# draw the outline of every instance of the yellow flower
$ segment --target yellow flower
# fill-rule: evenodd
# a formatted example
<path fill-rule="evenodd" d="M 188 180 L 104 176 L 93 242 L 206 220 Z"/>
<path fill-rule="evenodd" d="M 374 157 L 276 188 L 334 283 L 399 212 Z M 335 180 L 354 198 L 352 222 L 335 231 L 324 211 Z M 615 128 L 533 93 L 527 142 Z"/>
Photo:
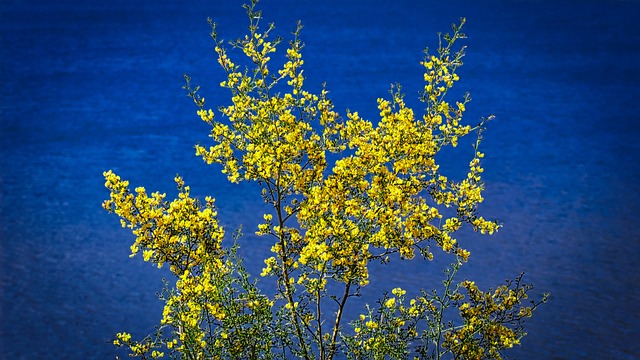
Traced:
<path fill-rule="evenodd" d="M 394 288 L 392 291 L 393 294 L 397 296 L 404 296 L 406 293 L 406 291 L 400 288 Z"/>
<path fill-rule="evenodd" d="M 387 308 L 391 308 L 395 305 L 395 301 L 396 299 L 392 297 L 393 298 L 389 298 L 385 303 L 385 305 Z"/>

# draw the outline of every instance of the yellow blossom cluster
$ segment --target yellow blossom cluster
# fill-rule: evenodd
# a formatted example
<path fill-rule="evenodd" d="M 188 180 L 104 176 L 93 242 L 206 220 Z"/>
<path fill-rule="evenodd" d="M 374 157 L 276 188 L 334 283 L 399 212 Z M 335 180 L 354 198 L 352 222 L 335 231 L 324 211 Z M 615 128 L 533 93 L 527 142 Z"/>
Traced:
<path fill-rule="evenodd" d="M 459 306 L 460 315 L 464 322 L 463 325 L 445 334 L 443 346 L 465 358 L 476 359 L 482 359 L 487 358 L 502 359 L 501 351 L 512 347 L 520 343 L 520 339 L 523 334 L 516 329 L 523 319 L 530 317 L 534 308 L 537 304 L 534 301 L 530 307 L 520 305 L 528 297 L 527 292 L 531 286 L 521 286 L 520 282 L 522 275 L 515 282 L 515 288 L 511 288 L 511 282 L 501 286 L 492 291 L 484 292 L 480 290 L 473 281 L 464 281 L 461 285 L 467 292 L 468 300 Z"/>
<path fill-rule="evenodd" d="M 228 271 L 222 261 L 221 242 L 224 236 L 224 229 L 219 225 L 213 199 L 207 197 L 204 207 L 197 199 L 190 197 L 190 189 L 179 176 L 174 177 L 179 191 L 178 198 L 171 202 L 165 201 L 166 195 L 155 192 L 150 197 L 142 186 L 131 192 L 128 187 L 128 181 L 124 181 L 110 170 L 104 174 L 106 181 L 105 185 L 111 192 L 110 199 L 103 203 L 104 208 L 119 215 L 123 226 L 131 229 L 137 239 L 131 247 L 132 257 L 142 250 L 144 260 L 154 262 L 159 268 L 168 263 L 170 271 L 178 277 L 175 291 L 167 297 L 162 321 L 163 325 L 173 326 L 176 330 L 180 344 L 177 349 L 195 345 L 199 348 L 196 352 L 203 353 L 205 332 L 200 328 L 204 318 L 221 320 L 225 317 L 219 306 L 217 294 L 219 287 L 214 280 Z M 152 346 L 139 343 L 131 343 L 130 348 L 132 354 L 141 354 L 151 350 Z M 122 335 L 119 340 L 124 344 Z"/>
<path fill-rule="evenodd" d="M 122 226 L 130 228 L 137 239 L 131 247 L 132 257 L 142 250 L 144 260 L 155 262 L 160 268 L 167 262 L 171 271 L 178 276 L 205 263 L 208 259 L 219 254 L 221 241 L 225 232 L 218 222 L 216 209 L 212 198 L 207 198 L 204 209 L 196 198 L 190 198 L 190 189 L 178 175 L 175 179 L 179 192 L 178 198 L 171 202 L 165 201 L 166 194 L 154 193 L 149 196 L 143 187 L 137 187 L 133 193 L 128 187 L 129 182 L 123 180 L 110 170 L 104 173 L 106 181 L 105 185 L 111 192 L 110 199 L 102 203 L 105 209 L 120 216 Z"/>
<path fill-rule="evenodd" d="M 113 344 L 119 347 L 125 346 L 131 351 L 130 356 L 145 357 L 155 359 L 164 357 L 164 352 L 153 349 L 157 346 L 148 338 L 143 341 L 139 342 L 132 340 L 131 335 L 125 332 L 120 332 L 116 334 L 116 338 L 113 342 Z"/>
<path fill-rule="evenodd" d="M 415 251 L 424 241 L 433 240 L 446 252 L 454 252 L 466 260 L 470 253 L 459 247 L 450 234 L 457 231 L 465 221 L 483 232 L 493 233 L 499 227 L 497 223 L 475 215 L 477 206 L 482 200 L 483 185 L 479 175 L 482 171 L 479 160 L 483 155 L 477 151 L 467 178 L 459 182 L 450 181 L 440 173 L 435 156 L 449 135 L 435 128 L 435 122 L 416 118 L 412 110 L 407 108 L 398 88 L 391 102 L 383 99 L 377 100 L 381 118 L 377 125 L 363 119 L 356 113 L 349 113 L 340 135 L 354 153 L 337 161 L 331 172 L 322 183 L 311 187 L 298 213 L 299 224 L 307 229 L 301 256 L 303 264 L 310 263 L 316 267 L 330 262 L 332 272 L 344 281 L 356 281 L 363 285 L 368 282 L 367 262 L 390 253 L 398 253 L 405 258 L 413 258 Z M 442 226 L 437 226 L 442 216 L 436 204 L 457 207 L 457 216 L 446 220 Z"/>
<path fill-rule="evenodd" d="M 217 39 L 217 33 L 213 33 L 220 62 L 227 73 L 228 79 L 220 85 L 232 91 L 232 104 L 220 109 L 228 119 L 229 125 L 214 121 L 213 111 L 204 109 L 204 98 L 193 98 L 201 109 L 197 112 L 203 120 L 212 125 L 211 137 L 216 144 L 208 148 L 196 145 L 196 155 L 200 156 L 208 163 L 221 163 L 224 167 L 223 171 L 232 182 L 247 180 L 265 181 L 271 186 L 288 190 L 284 195 L 303 192 L 309 185 L 320 178 L 326 166 L 325 151 L 341 148 L 335 139 L 338 115 L 332 109 L 332 104 L 327 98 L 327 90 L 318 95 L 303 90 L 304 78 L 301 68 L 303 62 L 300 51 L 303 45 L 296 37 L 287 51 L 288 60 L 278 72 L 278 77 L 269 76 L 269 53 L 275 52 L 277 42 L 267 41 L 271 27 L 263 33 L 256 32 L 257 24 L 255 24 L 251 35 L 236 41 L 233 45 L 240 48 L 256 67 L 253 75 L 238 72 L 238 66 L 231 62 L 223 45 Z M 275 91 L 283 86 L 278 83 L 287 79 L 288 91 L 283 93 Z M 312 124 L 316 121 L 323 126 L 322 133 L 317 133 Z"/>
<path fill-rule="evenodd" d="M 436 310 L 431 301 L 424 296 L 420 296 L 410 299 L 407 304 L 406 291 L 400 288 L 394 288 L 391 292 L 391 296 L 386 296 L 380 302 L 380 307 L 376 310 L 368 307 L 368 313 L 362 314 L 353 323 L 355 335 L 349 336 L 344 339 L 356 358 L 381 358 L 406 359 L 411 352 L 410 344 L 416 341 L 420 335 L 419 322 L 432 319 L 431 315 Z"/>
<path fill-rule="evenodd" d="M 451 107 L 444 96 L 459 78 L 455 71 L 461 63 L 462 52 L 451 54 L 452 41 L 440 50 L 438 56 L 427 54 L 424 61 L 426 83 L 421 100 L 427 103 L 427 112 L 420 118 L 405 104 L 400 86 L 393 91 L 391 100 L 377 99 L 381 119 L 375 124 L 350 111 L 345 122 L 333 111 L 325 89 L 318 95 L 304 91 L 302 44 L 298 38 L 300 23 L 286 52 L 287 60 L 276 76 L 269 76 L 269 54 L 275 52 L 278 41 L 268 41 L 272 25 L 263 33 L 257 32 L 258 24 L 251 19 L 250 34 L 234 42 L 255 67 L 253 72 L 240 72 L 213 30 L 219 62 L 227 74 L 227 80 L 221 84 L 232 92 L 231 104 L 220 109 L 229 122 L 215 121 L 213 111 L 204 108 L 204 99 L 193 95 L 200 117 L 212 126 L 210 135 L 215 144 L 211 146 L 196 145 L 196 154 L 208 162 L 221 164 L 230 181 L 251 180 L 263 184 L 263 198 L 274 207 L 277 217 L 259 225 L 257 235 L 274 235 L 277 240 L 273 248 L 278 265 L 265 268 L 262 274 L 281 274 L 288 278 L 289 271 L 302 267 L 318 274 L 318 279 L 328 276 L 346 283 L 354 282 L 365 286 L 368 282 L 368 263 L 374 259 L 382 259 L 394 252 L 405 258 L 413 258 L 417 248 L 428 258 L 434 256 L 421 244 L 432 239 L 446 252 L 453 252 L 466 260 L 469 255 L 451 236 L 464 221 L 483 232 L 493 233 L 498 227 L 496 223 L 475 215 L 476 205 L 483 201 L 480 162 L 482 154 L 477 151 L 467 179 L 455 183 L 440 173 L 435 157 L 441 147 L 449 144 L 456 146 L 458 138 L 473 130 L 460 122 L 469 97 Z M 458 207 L 458 216 L 438 226 L 442 216 L 436 205 Z M 350 148 L 351 155 L 342 156 L 327 175 L 326 152 L 340 152 Z M 285 224 L 295 214 L 302 232 Z M 459 221 L 457 226 L 451 227 L 451 221 Z M 482 123 L 473 129 L 481 130 Z"/>

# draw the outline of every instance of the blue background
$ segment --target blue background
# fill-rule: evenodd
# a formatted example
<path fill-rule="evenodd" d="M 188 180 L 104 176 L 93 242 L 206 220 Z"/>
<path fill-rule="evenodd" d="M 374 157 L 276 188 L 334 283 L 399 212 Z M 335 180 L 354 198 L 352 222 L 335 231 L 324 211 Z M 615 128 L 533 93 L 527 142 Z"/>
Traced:
<path fill-rule="evenodd" d="M 276 21 L 278 34 L 288 35 L 299 18 L 303 21 L 305 72 L 311 91 L 325 81 L 339 112 L 348 108 L 375 121 L 375 98 L 386 96 L 390 83 L 401 82 L 410 100 L 423 84 L 419 62 L 424 46 L 437 47 L 436 35 L 462 16 L 467 17 L 468 53 L 457 88 L 472 93 L 466 120 L 472 124 L 492 113 L 497 116 L 484 136 L 486 200 L 481 208 L 487 216 L 500 218 L 505 225 L 496 236 L 459 239 L 473 252 L 466 274 L 486 288 L 525 271 L 536 292 L 551 291 L 551 300 L 527 324 L 528 336 L 509 355 L 522 359 L 637 358 L 640 354 L 637 338 L 640 318 L 639 258 L 640 161 L 640 88 L 640 2 L 634 1 L 298 1 L 260 3 L 267 21 Z M 115 332 L 125 330 L 141 335 L 151 331 L 161 316 L 162 305 L 155 297 L 165 273 L 128 256 L 132 236 L 99 206 L 108 195 L 101 172 L 110 168 L 135 185 L 174 194 L 172 179 L 178 171 L 198 196 L 216 196 L 223 223 L 231 228 L 243 223 L 248 234 L 264 208 L 254 185 L 230 186 L 215 167 L 208 167 L 192 154 L 195 142 L 207 143 L 207 127 L 195 114 L 195 106 L 182 90 L 184 72 L 190 74 L 211 106 L 228 103 L 228 96 L 216 86 L 224 77 L 216 63 L 206 18 L 211 17 L 220 24 L 220 35 L 228 40 L 244 34 L 247 22 L 239 1 L 72 1 L 4 0 L 0 6 L 0 354 L 9 359 L 73 358 L 113 358 L 115 350 L 109 343 Z M 409 289 L 432 288 L 441 277 L 439 264 L 400 262 L 374 273 L 365 300 L 398 284 Z M 256 274 L 269 244 L 247 235 L 242 246 L 250 269 Z M 463 144 L 446 158 L 464 165 L 472 155 L 471 147 Z M 409 102 L 420 110 L 417 99 Z"/>

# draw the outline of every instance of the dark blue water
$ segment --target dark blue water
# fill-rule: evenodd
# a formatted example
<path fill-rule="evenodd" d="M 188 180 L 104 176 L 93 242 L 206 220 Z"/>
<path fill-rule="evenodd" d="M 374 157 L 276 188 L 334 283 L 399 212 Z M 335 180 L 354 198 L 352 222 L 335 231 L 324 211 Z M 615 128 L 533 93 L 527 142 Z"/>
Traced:
<path fill-rule="evenodd" d="M 315 90 L 325 81 L 340 112 L 348 108 L 374 120 L 376 98 L 385 96 L 390 82 L 400 82 L 411 96 L 421 87 L 420 55 L 425 46 L 435 47 L 435 35 L 461 16 L 467 17 L 468 53 L 459 88 L 472 92 L 468 121 L 494 113 L 498 116 L 485 134 L 486 176 L 485 215 L 502 218 L 505 226 L 497 236 L 461 239 L 474 252 L 466 273 L 484 286 L 494 285 L 525 270 L 537 292 L 550 291 L 553 298 L 528 323 L 529 334 L 511 355 L 521 359 L 635 358 L 639 357 L 640 273 L 636 264 L 640 255 L 640 143 L 640 89 L 640 1 L 338 1 L 317 2 L 264 1 L 266 20 L 275 21 L 283 35 L 292 30 L 296 19 L 304 20 L 306 82 Z M 126 330 L 142 336 L 159 321 L 162 304 L 154 298 L 164 274 L 128 255 L 132 237 L 99 206 L 106 196 L 101 171 L 112 169 L 134 184 L 172 193 L 172 178 L 179 171 L 197 194 L 217 196 L 222 220 L 232 228 L 243 222 L 249 234 L 262 205 L 253 185 L 229 186 L 215 168 L 206 166 L 193 155 L 193 144 L 207 141 L 207 126 L 196 118 L 194 106 L 181 89 L 183 72 L 189 73 L 212 105 L 227 103 L 217 85 L 223 78 L 215 62 L 206 17 L 218 20 L 222 37 L 231 38 L 244 34 L 246 20 L 238 4 L 220 1 L 111 1 L 107 2 L 3 0 L 0 21 L 0 354 L 9 359 L 67 358 L 72 359 L 113 358 L 114 348 L 108 343 L 115 332 Z M 437 267 L 426 265 L 407 272 L 410 262 L 374 274 L 370 294 L 398 284 L 410 289 L 433 286 L 440 277 Z M 265 244 L 249 235 L 243 239 L 250 269 L 259 269 Z M 455 155 L 465 165 L 471 152 L 463 147 Z"/>

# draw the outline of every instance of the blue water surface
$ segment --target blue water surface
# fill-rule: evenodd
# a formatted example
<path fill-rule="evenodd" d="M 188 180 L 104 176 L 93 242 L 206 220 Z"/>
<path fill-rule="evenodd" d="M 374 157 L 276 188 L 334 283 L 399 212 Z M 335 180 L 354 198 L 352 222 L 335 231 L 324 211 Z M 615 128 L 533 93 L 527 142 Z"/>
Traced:
<path fill-rule="evenodd" d="M 420 108 L 415 95 L 423 84 L 419 62 L 424 46 L 437 47 L 436 32 L 445 31 L 461 16 L 467 17 L 467 54 L 458 87 L 472 95 L 466 119 L 471 123 L 491 114 L 497 115 L 484 136 L 486 199 L 481 209 L 487 217 L 501 219 L 505 226 L 496 236 L 459 239 L 474 254 L 464 273 L 484 287 L 495 286 L 523 271 L 537 293 L 552 292 L 551 300 L 527 324 L 528 336 L 509 355 L 521 359 L 637 359 L 640 355 L 637 339 L 640 320 L 640 273 L 636 264 L 640 255 L 640 146 L 637 140 L 640 130 L 640 1 L 581 1 L 292 1 L 263 1 L 265 22 L 275 21 L 280 34 L 287 36 L 302 19 L 307 85 L 314 91 L 325 81 L 338 111 L 344 114 L 347 108 L 375 121 L 377 98 L 386 96 L 390 83 L 402 83 L 409 103 Z M 0 6 L 0 356 L 9 359 L 112 359 L 116 352 L 110 342 L 116 332 L 126 330 L 140 336 L 153 330 L 161 316 L 162 304 L 155 296 L 167 274 L 128 256 L 132 236 L 99 206 L 108 195 L 101 172 L 110 168 L 134 184 L 175 195 L 172 180 L 176 172 L 182 174 L 197 196 L 216 196 L 221 219 L 230 229 L 244 223 L 248 234 L 264 209 L 254 184 L 229 185 L 216 167 L 207 166 L 194 156 L 193 144 L 207 141 L 208 127 L 195 116 L 196 107 L 181 89 L 185 71 L 193 78 L 212 107 L 228 103 L 228 95 L 216 86 L 224 77 L 216 63 L 206 18 L 211 17 L 220 24 L 220 35 L 228 40 L 244 34 L 247 23 L 239 1 L 82 1 L 4 0 Z M 435 287 L 442 274 L 436 265 L 398 262 L 373 274 L 365 298 L 398 285 L 413 290 Z M 250 271 L 257 273 L 270 244 L 247 234 L 241 245 Z M 466 165 L 473 150 L 464 144 L 445 158 Z"/>

